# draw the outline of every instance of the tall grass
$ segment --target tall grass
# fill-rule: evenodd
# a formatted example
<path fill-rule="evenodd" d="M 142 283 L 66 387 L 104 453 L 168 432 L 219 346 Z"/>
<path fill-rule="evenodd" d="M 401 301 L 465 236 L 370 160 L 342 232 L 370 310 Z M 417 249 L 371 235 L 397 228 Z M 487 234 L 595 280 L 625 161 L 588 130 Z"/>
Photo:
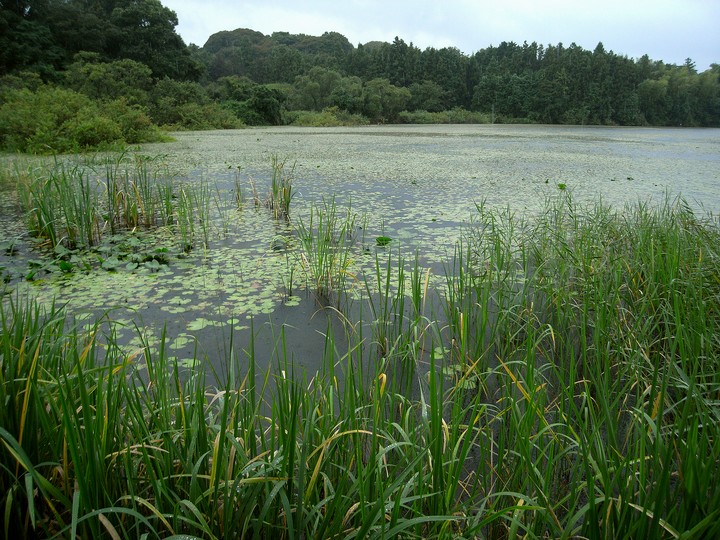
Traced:
<path fill-rule="evenodd" d="M 382 364 L 390 371 L 390 384 L 393 389 L 408 395 L 423 363 L 426 370 L 433 344 L 441 343 L 438 323 L 426 315 L 430 269 L 422 270 L 417 254 L 413 263 L 408 269 L 402 253 L 398 253 L 396 262 L 389 253 L 384 262 L 376 254 L 374 270 L 371 276 L 366 276 L 364 280 L 368 309 L 362 316 L 370 326 L 370 337 L 373 349 L 373 355 L 382 360 Z"/>
<path fill-rule="evenodd" d="M 19 201 L 26 214 L 29 232 L 53 248 L 59 245 L 68 249 L 88 249 L 100 243 L 106 234 L 112 235 L 141 228 L 148 230 L 170 226 L 183 250 L 190 250 L 199 240 L 208 245 L 211 233 L 210 189 L 206 181 L 190 185 L 177 183 L 153 157 L 137 156 L 129 160 L 124 154 L 116 158 L 107 158 L 97 172 L 95 164 L 71 165 L 58 161 L 52 164 L 15 172 Z"/>
<path fill-rule="evenodd" d="M 278 156 L 273 154 L 271 158 L 272 175 L 270 191 L 266 200 L 265 204 L 272 212 L 275 219 L 283 218 L 288 219 L 290 215 L 290 204 L 295 194 L 293 183 L 294 163 L 292 167 L 286 168 L 287 160 L 281 160 Z"/>
<path fill-rule="evenodd" d="M 110 231 L 114 234 L 118 231 L 141 227 L 147 229 L 158 226 L 170 225 L 172 217 L 171 203 L 174 188 L 170 177 L 162 168 L 155 165 L 156 158 L 139 155 L 134 156 L 130 163 L 122 153 L 118 158 L 108 158 L 105 162 L 104 181 L 105 205 L 103 209 Z"/>
<path fill-rule="evenodd" d="M 407 267 L 401 256 L 376 265 L 366 284 L 371 330 L 345 313 L 347 340 L 336 339 L 329 324 L 319 373 L 306 375 L 294 365 L 283 327 L 275 328 L 274 367 L 262 374 L 252 339 L 243 352 L 231 339 L 216 387 L 209 387 L 204 359 L 198 355 L 192 368 L 180 367 L 169 355 L 164 334 L 155 350 L 144 335 L 141 348 L 127 351 L 118 344 L 112 323 L 100 321 L 88 331 L 75 327 L 62 308 L 7 298 L 0 306 L 0 399 L 0 504 L 5 537 L 164 537 L 169 536 L 282 538 L 711 538 L 720 535 L 720 443 L 720 337 L 719 224 L 694 215 L 681 200 L 614 210 L 601 204 L 580 206 L 565 192 L 534 217 L 479 206 L 478 217 L 447 267 L 448 276 L 436 310 L 430 303 L 429 274 L 416 262 Z M 304 230 L 308 247 L 333 257 L 345 219 L 329 226 L 328 216 L 316 214 Z M 323 290 L 340 292 L 356 283 L 341 276 L 348 266 L 316 266 Z M 413 386 L 393 384 L 395 361 L 405 358 L 413 362 Z"/>
<path fill-rule="evenodd" d="M 493 440 L 488 459 L 477 471 L 479 477 L 493 480 L 483 488 L 515 494 L 496 499 L 523 505 L 509 522 L 510 529 L 534 536 L 569 537 L 576 534 L 618 537 L 673 537 L 696 526 L 695 535 L 704 536 L 716 526 L 718 492 L 707 483 L 687 485 L 686 467 L 718 467 L 717 436 L 718 322 L 716 305 L 720 289 L 715 270 L 720 236 L 716 223 L 702 222 L 680 199 L 652 209 L 642 205 L 617 212 L 601 204 L 580 208 L 568 196 L 552 202 L 534 222 L 509 217 L 499 231 L 516 231 L 506 242 L 496 234 L 497 218 L 508 214 L 480 212 L 481 219 L 470 241 L 476 260 L 449 281 L 448 310 L 454 316 L 449 327 L 465 358 L 488 371 L 476 370 L 492 414 Z M 476 325 L 469 339 L 463 321 L 469 316 L 491 323 Z M 495 272 L 495 284 L 487 288 L 478 287 Z M 695 438 L 695 426 L 702 425 L 703 440 Z M 690 503 L 702 493 L 702 504 Z M 489 304 L 494 313 L 482 312 Z"/>
<path fill-rule="evenodd" d="M 24 203 L 30 232 L 49 243 L 52 248 L 60 244 L 68 248 L 89 247 L 96 244 L 100 236 L 101 226 L 98 208 L 98 191 L 87 171 L 80 167 L 56 163 L 55 166 L 45 171 L 32 171 L 18 176 L 20 200 Z"/>
<path fill-rule="evenodd" d="M 350 250 L 355 240 L 355 236 L 357 215 L 348 207 L 343 214 L 339 209 L 332 198 L 330 201 L 325 200 L 322 205 L 312 205 L 308 220 L 298 219 L 295 226 L 302 249 L 299 254 L 302 269 L 310 287 L 316 294 L 319 301 L 331 303 L 333 300 L 340 304 L 343 292 L 352 285 L 354 276 L 351 271 L 352 258 Z"/>

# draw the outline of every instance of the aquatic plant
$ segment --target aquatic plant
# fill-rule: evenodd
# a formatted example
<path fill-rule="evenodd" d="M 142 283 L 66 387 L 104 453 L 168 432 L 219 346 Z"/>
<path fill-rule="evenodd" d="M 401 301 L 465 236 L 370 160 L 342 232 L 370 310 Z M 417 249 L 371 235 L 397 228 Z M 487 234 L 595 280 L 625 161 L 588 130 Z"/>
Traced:
<path fill-rule="evenodd" d="M 103 242 L 120 234 L 130 234 L 138 229 L 156 231 L 164 227 L 171 227 L 181 251 L 189 252 L 201 238 L 204 246 L 208 246 L 212 232 L 211 195 L 207 181 L 184 183 L 174 182 L 172 177 L 155 158 L 140 155 L 129 159 L 123 154 L 99 163 L 77 164 L 72 165 L 57 161 L 50 165 L 36 166 L 24 171 L 16 171 L 14 176 L 18 190 L 18 199 L 26 214 L 27 225 L 31 234 L 47 244 L 59 256 L 56 261 L 41 266 L 49 269 L 52 264 L 65 266 L 68 261 L 64 254 L 80 255 L 81 250 L 87 253 L 97 252 L 104 269 L 116 269 L 120 263 L 107 254 L 108 243 Z"/>
<path fill-rule="evenodd" d="M 350 269 L 352 261 L 350 249 L 353 244 L 357 217 L 349 207 L 343 212 L 338 210 L 334 198 L 329 201 L 324 200 L 322 206 L 312 205 L 308 220 L 299 219 L 294 223 L 302 250 L 299 254 L 301 266 L 308 282 L 319 300 L 328 301 L 333 298 L 340 303 L 340 296 L 348 287 L 348 281 L 353 282 L 354 276 Z"/>
<path fill-rule="evenodd" d="M 430 271 L 398 250 L 378 250 L 367 268 L 355 261 L 356 215 L 328 200 L 311 208 L 308 219 L 297 219 L 298 252 L 268 252 L 284 258 L 292 289 L 294 262 L 301 265 L 308 286 L 324 304 L 334 302 L 345 333 L 337 336 L 330 321 L 324 333 L 321 369 L 305 374 L 296 362 L 286 325 L 269 323 L 273 346 L 268 361 L 257 349 L 254 322 L 247 343 L 235 342 L 234 331 L 213 359 L 197 340 L 191 359 L 173 358 L 171 336 L 139 330 L 131 348 L 119 339 L 120 325 L 102 316 L 88 326 L 72 320 L 62 308 L 5 295 L 0 304 L 0 430 L 0 522 L 4 537 L 122 537 L 189 535 L 212 538 L 228 536 L 283 537 L 563 538 L 582 537 L 646 538 L 713 537 L 720 535 L 719 443 L 720 337 L 720 232 L 715 221 L 695 215 L 682 199 L 615 209 L 601 203 L 579 205 L 568 190 L 556 192 L 531 216 L 478 204 L 477 215 L 446 264 L 444 286 L 433 292 Z M 201 213 L 189 183 L 185 199 L 173 203 L 186 211 L 188 228 Z M 365 295 L 360 303 L 344 302 L 357 288 Z"/>
<path fill-rule="evenodd" d="M 273 154 L 271 158 L 272 175 L 270 192 L 265 202 L 266 207 L 272 210 L 273 215 L 276 219 L 281 218 L 288 219 L 290 215 L 290 204 L 294 195 L 293 182 L 294 165 L 286 170 L 287 159 L 281 160 L 277 155 Z"/>
<path fill-rule="evenodd" d="M 398 392 L 407 394 L 410 390 L 415 378 L 419 376 L 420 365 L 429 359 L 428 351 L 432 351 L 441 341 L 438 322 L 426 317 L 425 310 L 428 292 L 430 270 L 422 271 L 416 254 L 413 265 L 408 270 L 404 259 L 398 251 L 397 260 L 393 260 L 392 253 L 383 261 L 376 254 L 374 270 L 371 276 L 364 276 L 364 283 L 369 310 L 363 313 L 365 323 L 370 323 L 370 334 L 374 351 L 373 355 L 382 360 L 389 370 L 391 383 Z"/>
<path fill-rule="evenodd" d="M 100 236 L 101 227 L 98 209 L 98 193 L 87 171 L 77 166 L 69 166 L 57 161 L 54 166 L 46 169 L 32 169 L 17 175 L 19 197 L 25 207 L 30 232 L 37 237 L 47 241 L 52 249 L 60 244 L 70 248 L 95 246 Z"/>

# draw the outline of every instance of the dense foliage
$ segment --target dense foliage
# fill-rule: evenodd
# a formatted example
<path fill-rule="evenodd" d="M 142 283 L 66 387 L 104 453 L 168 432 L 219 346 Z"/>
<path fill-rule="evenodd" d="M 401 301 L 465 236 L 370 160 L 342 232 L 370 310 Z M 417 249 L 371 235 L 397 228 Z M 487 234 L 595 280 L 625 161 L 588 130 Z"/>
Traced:
<path fill-rule="evenodd" d="M 178 21 L 175 13 L 162 5 L 159 0 L 16 0 L 0 2 L 0 74 L 28 69 L 42 73 L 45 78 L 58 81 L 61 73 L 72 61 L 75 54 L 82 51 L 98 53 L 104 61 L 131 59 L 149 66 L 154 76 L 161 78 L 166 76 L 181 79 L 197 79 L 202 68 L 192 57 L 181 37 L 174 31 Z"/>
<path fill-rule="evenodd" d="M 646 55 L 636 60 L 607 51 L 600 42 L 592 52 L 576 46 L 503 43 L 483 49 L 469 56 L 454 48 L 427 48 L 423 50 L 398 38 L 391 43 L 372 42 L 354 47 L 338 33 L 327 33 L 319 37 L 278 33 L 266 36 L 250 29 L 215 33 L 196 54 L 207 67 L 204 77 L 207 82 L 227 77 L 245 77 L 262 84 L 283 83 L 287 85 L 289 108 L 317 110 L 330 106 L 365 115 L 373 121 L 398 121 L 402 110 L 436 112 L 458 108 L 487 113 L 496 121 L 524 121 L 551 123 L 588 124 L 720 126 L 720 66 L 716 65 L 699 74 L 690 58 L 681 67 L 652 60 Z"/>
<path fill-rule="evenodd" d="M 7 121 L 0 136 L 0 148 L 39 152 L 36 138 L 47 151 L 60 151 L 122 140 L 130 142 L 134 139 L 108 126 L 92 134 L 71 138 L 62 123 L 55 122 L 42 133 L 14 132 L 12 126 L 20 122 L 13 109 L 27 109 L 43 102 L 43 94 L 57 87 L 68 88 L 89 98 L 100 111 L 119 99 L 154 122 L 175 129 L 229 128 L 250 125 L 294 123 L 325 125 L 376 122 L 525 122 L 630 125 L 720 126 L 720 65 L 698 74 L 691 59 L 679 66 L 652 60 L 646 56 L 636 60 L 607 51 L 600 42 L 592 52 L 577 46 L 501 43 L 468 55 L 453 47 L 423 50 L 396 37 L 392 43 L 372 42 L 355 46 L 335 31 L 316 36 L 278 32 L 268 36 L 246 28 L 212 34 L 203 47 L 187 46 L 176 32 L 177 15 L 158 0 L 21 0 L 10 2 L 0 1 L 0 116 Z M 66 140 L 48 140 L 45 134 L 54 132 Z"/>

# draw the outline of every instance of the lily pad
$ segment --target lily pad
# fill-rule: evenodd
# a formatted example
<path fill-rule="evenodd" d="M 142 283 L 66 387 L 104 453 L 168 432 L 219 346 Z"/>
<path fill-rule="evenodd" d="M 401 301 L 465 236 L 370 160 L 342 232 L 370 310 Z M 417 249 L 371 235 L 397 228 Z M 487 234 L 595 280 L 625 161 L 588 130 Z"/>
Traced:
<path fill-rule="evenodd" d="M 121 265 L 121 261 L 115 256 L 111 256 L 104 260 L 101 265 L 104 270 L 111 271 L 116 271 L 119 266 Z"/>
<path fill-rule="evenodd" d="M 215 322 L 202 317 L 199 318 L 192 321 L 187 324 L 187 329 L 190 331 L 197 331 L 202 330 L 208 327 L 221 325 L 222 323 Z"/>

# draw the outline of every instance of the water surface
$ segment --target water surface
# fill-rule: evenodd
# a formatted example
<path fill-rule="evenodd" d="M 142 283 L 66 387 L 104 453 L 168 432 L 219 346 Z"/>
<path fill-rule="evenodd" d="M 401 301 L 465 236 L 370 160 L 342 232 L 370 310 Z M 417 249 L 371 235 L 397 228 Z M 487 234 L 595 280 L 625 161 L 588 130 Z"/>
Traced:
<path fill-rule="evenodd" d="M 577 202 L 601 200 L 617 207 L 640 201 L 652 204 L 681 194 L 697 211 L 720 213 L 720 129 L 685 129 L 485 125 L 477 126 L 391 126 L 348 128 L 307 128 L 281 127 L 223 131 L 175 133 L 176 143 L 145 145 L 136 150 L 145 155 L 160 155 L 181 182 L 207 181 L 213 192 L 213 206 L 223 210 L 222 220 L 216 217 L 207 249 L 198 249 L 157 272 L 78 272 L 60 279 L 52 275 L 34 282 L 11 281 L 8 292 L 37 297 L 42 303 L 57 299 L 79 317 L 104 313 L 124 324 L 130 337 L 136 325 L 156 333 L 166 325 L 174 355 L 190 358 L 197 347 L 210 359 L 227 357 L 223 349 L 229 323 L 247 333 L 251 318 L 268 351 L 280 340 L 274 329 L 285 324 L 296 361 L 312 369 L 320 360 L 321 345 L 329 320 L 304 284 L 296 250 L 274 250 L 277 235 L 291 235 L 292 221 L 308 218 L 311 206 L 333 198 L 340 209 L 349 206 L 358 214 L 357 247 L 353 257 L 356 296 L 362 303 L 362 271 L 372 267 L 376 255 L 413 258 L 418 252 L 421 266 L 431 268 L 438 279 L 464 229 L 477 216 L 476 203 L 533 215 L 547 197 L 562 196 L 559 185 L 564 185 Z M 284 160 L 293 173 L 296 194 L 292 202 L 290 227 L 273 219 L 265 208 L 251 205 L 252 186 L 263 195 L 270 183 L 272 155 Z M 25 238 L 13 255 L 0 254 L 0 265 L 17 265 L 19 260 L 41 257 Z M 3 214 L 1 241 L 18 236 L 17 223 Z M 238 185 L 247 202 L 241 211 L 231 206 Z M 394 239 L 387 248 L 377 248 L 374 239 L 381 234 Z"/>

